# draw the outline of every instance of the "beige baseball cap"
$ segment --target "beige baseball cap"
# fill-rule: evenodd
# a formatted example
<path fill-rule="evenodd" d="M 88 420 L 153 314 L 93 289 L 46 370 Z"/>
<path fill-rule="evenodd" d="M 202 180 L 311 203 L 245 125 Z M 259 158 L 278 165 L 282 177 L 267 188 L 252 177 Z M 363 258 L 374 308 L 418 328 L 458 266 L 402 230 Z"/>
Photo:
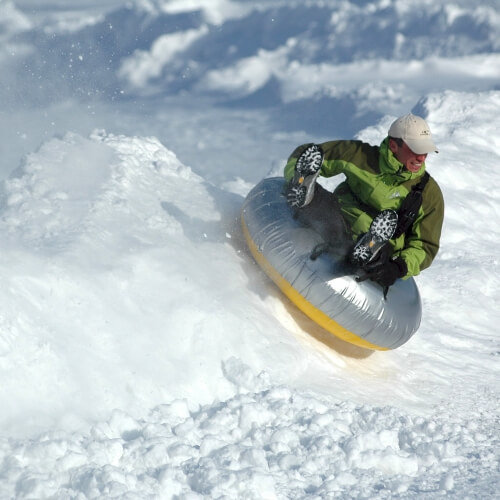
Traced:
<path fill-rule="evenodd" d="M 432 139 L 432 135 L 429 126 L 423 118 L 410 113 L 399 118 L 393 122 L 389 129 L 388 136 L 395 138 L 401 138 L 415 154 L 426 154 L 432 152 L 439 152 Z"/>

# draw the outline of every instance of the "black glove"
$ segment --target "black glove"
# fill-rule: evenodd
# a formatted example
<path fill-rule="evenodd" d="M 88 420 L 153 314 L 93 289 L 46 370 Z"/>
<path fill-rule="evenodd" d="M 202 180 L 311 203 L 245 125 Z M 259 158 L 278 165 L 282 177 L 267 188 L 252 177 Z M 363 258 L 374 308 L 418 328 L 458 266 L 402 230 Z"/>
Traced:
<path fill-rule="evenodd" d="M 362 281 L 369 279 L 378 283 L 383 287 L 388 287 L 394 284 L 397 279 L 401 278 L 407 274 L 407 266 L 405 261 L 400 256 L 395 259 L 380 263 L 376 262 L 374 263 L 370 263 L 363 268 L 364 274 L 358 281 Z"/>

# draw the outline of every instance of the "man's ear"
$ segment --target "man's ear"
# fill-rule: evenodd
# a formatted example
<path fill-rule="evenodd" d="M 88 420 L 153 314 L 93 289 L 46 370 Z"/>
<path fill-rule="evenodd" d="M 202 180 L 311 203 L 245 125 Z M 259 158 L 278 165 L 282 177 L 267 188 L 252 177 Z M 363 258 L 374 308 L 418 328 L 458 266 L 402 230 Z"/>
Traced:
<path fill-rule="evenodd" d="M 398 150 L 398 146 L 395 140 L 391 138 L 390 137 L 388 145 L 389 147 L 389 148 L 393 154 Z"/>

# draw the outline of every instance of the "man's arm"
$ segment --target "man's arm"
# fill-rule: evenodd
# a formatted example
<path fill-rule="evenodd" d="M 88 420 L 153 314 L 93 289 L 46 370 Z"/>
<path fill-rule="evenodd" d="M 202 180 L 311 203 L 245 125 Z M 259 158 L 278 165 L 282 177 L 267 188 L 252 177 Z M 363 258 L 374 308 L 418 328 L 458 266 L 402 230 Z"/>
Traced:
<path fill-rule="evenodd" d="M 343 173 L 349 163 L 360 166 L 364 166 L 370 163 L 378 166 L 378 149 L 360 141 L 354 140 L 338 140 L 334 141 L 327 141 L 319 145 L 324 155 L 320 176 L 329 177 Z M 297 159 L 306 148 L 313 144 L 309 143 L 300 146 L 295 149 L 290 156 L 284 169 L 284 176 L 287 181 L 292 180 Z"/>
<path fill-rule="evenodd" d="M 410 232 L 405 238 L 404 248 L 397 254 L 402 257 L 407 265 L 408 271 L 406 276 L 416 276 L 423 270 L 430 266 L 438 252 L 440 245 L 440 239 L 444 215 L 444 200 L 440 189 L 436 182 L 431 178 L 428 186 L 424 193 L 422 206 L 416 221 L 413 225 Z"/>

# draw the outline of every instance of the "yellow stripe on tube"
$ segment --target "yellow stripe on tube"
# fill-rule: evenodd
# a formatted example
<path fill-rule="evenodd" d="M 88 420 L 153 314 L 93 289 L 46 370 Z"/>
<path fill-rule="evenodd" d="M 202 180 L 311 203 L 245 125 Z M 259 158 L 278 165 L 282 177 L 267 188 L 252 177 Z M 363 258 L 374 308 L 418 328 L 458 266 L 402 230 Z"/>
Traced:
<path fill-rule="evenodd" d="M 243 217 L 241 219 L 245 238 L 252 254 L 254 258 L 260 266 L 271 279 L 292 302 L 312 320 L 330 333 L 343 340 L 352 344 L 365 348 L 384 351 L 389 349 L 372 343 L 356 335 L 340 325 L 308 301 L 287 281 L 276 271 L 259 250 L 252 239 Z"/>

